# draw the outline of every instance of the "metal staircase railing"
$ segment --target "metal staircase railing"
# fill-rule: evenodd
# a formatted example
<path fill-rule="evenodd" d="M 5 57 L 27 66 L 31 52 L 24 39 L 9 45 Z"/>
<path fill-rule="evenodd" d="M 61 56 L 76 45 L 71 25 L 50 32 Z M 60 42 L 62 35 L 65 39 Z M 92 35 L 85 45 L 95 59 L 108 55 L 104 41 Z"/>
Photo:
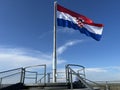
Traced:
<path fill-rule="evenodd" d="M 85 67 L 80 65 L 73 64 L 69 64 L 67 65 L 66 65 L 65 69 L 66 67 L 66 83 L 69 83 L 70 84 L 70 88 L 73 89 L 73 84 L 75 81 L 74 80 L 75 76 L 78 80 L 80 80 L 81 83 L 85 85 L 85 87 L 89 89 L 90 90 L 94 90 L 95 89 L 96 90 L 95 88 L 99 88 L 100 89 L 96 89 L 99 90 L 103 89 L 101 90 L 106 90 L 106 89 L 105 85 L 99 84 L 95 82 L 88 79 L 86 79 L 85 71 Z M 77 69 L 78 67 L 78 71 Z M 74 67 L 76 68 L 73 68 Z"/>
<path fill-rule="evenodd" d="M 6 87 L 10 85 L 12 85 L 18 83 L 27 84 L 25 83 L 29 83 L 31 82 L 27 82 L 27 81 L 32 79 L 34 81 L 32 83 L 38 83 L 39 79 L 40 81 L 42 77 L 43 82 L 41 83 L 46 83 L 46 65 L 35 65 L 33 66 L 29 66 L 24 68 L 22 67 L 23 68 L 18 68 L 5 71 L 1 72 L 0 73 L 0 88 Z M 34 69 L 31 69 L 35 67 L 42 67 L 43 68 L 43 72 L 39 72 L 39 70 L 35 71 L 32 70 Z M 31 71 L 28 70 L 29 68 L 30 70 Z"/>
<path fill-rule="evenodd" d="M 70 88 L 73 89 L 73 75 L 75 75 L 86 87 L 90 90 L 94 90 L 93 87 L 92 87 L 85 81 L 81 75 L 83 75 L 85 78 L 85 70 L 84 72 L 85 68 L 86 67 L 81 66 L 81 65 L 69 64 L 67 65 L 66 66 L 66 82 L 69 83 L 70 83 Z M 76 66 L 80 68 L 82 71 L 83 69 L 83 74 L 79 74 L 79 73 L 74 71 L 71 67 L 72 66 Z"/>
<path fill-rule="evenodd" d="M 65 71 L 66 71 L 66 82 L 69 82 L 70 80 L 69 80 L 70 78 L 69 75 L 70 75 L 70 70 L 69 69 L 72 69 L 73 71 L 76 71 L 77 74 L 79 73 L 79 75 L 82 77 L 85 78 L 85 67 L 80 65 L 76 65 L 76 64 L 68 64 L 65 66 Z M 73 70 L 73 67 L 76 70 Z M 75 68 L 74 67 L 75 67 Z"/>
<path fill-rule="evenodd" d="M 22 77 L 23 73 L 23 68 L 17 68 L 15 69 L 8 70 L 6 71 L 0 72 L 0 88 L 13 84 L 18 83 L 22 83 L 22 79 L 23 75 Z M 13 77 L 14 77 L 14 78 L 13 79 Z"/>

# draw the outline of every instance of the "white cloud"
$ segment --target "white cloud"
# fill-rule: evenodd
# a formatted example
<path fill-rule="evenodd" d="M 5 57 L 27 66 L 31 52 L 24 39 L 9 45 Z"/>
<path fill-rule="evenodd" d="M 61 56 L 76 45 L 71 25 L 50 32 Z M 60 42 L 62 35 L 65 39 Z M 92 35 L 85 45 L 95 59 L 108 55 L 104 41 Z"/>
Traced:
<path fill-rule="evenodd" d="M 73 41 L 69 41 L 63 45 L 58 48 L 57 51 L 58 56 L 59 55 L 63 53 L 67 48 L 76 44 L 83 42 L 83 40 L 75 40 Z"/>
<path fill-rule="evenodd" d="M 24 67 L 34 65 L 45 64 L 48 66 L 46 67 L 51 67 L 52 65 L 52 57 L 51 53 L 49 56 L 49 54 L 45 54 L 39 51 L 26 49 L 20 48 L 1 48 L 0 46 L 0 71 L 5 70 L 16 68 L 20 67 Z M 58 60 L 58 64 L 62 64 L 66 62 L 65 60 Z"/>
<path fill-rule="evenodd" d="M 108 69 L 112 70 L 116 70 L 120 71 L 120 66 L 113 66 L 111 67 L 105 67 Z"/>
<path fill-rule="evenodd" d="M 120 75 L 120 71 L 119 66 L 111 66 L 113 67 L 109 67 L 97 68 L 86 68 L 86 75 L 88 79 L 96 81 L 111 81 L 120 80 L 119 75 Z"/>
<path fill-rule="evenodd" d="M 96 73 L 100 72 L 98 73 L 107 72 L 107 70 L 103 68 L 86 68 L 86 72 L 98 72 Z"/>

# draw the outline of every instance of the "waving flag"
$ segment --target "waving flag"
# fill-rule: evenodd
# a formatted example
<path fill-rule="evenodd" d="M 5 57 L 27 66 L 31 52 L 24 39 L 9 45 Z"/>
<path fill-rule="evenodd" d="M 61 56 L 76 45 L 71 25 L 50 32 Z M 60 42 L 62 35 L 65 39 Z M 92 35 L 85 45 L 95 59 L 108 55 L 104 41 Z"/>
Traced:
<path fill-rule="evenodd" d="M 57 5 L 57 25 L 60 26 L 64 27 L 73 28 L 74 30 L 78 30 L 82 33 L 86 34 L 86 35 L 91 37 L 98 41 L 101 39 L 103 28 L 103 24 L 97 24 L 95 23 L 90 19 L 85 16 L 82 15 L 67 9 L 59 5 Z"/>

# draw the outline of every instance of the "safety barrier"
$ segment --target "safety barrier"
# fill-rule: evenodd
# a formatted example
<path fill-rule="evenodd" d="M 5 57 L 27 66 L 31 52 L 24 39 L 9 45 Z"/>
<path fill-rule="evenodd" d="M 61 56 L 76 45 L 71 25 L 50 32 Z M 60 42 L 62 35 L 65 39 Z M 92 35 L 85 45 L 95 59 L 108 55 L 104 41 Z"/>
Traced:
<path fill-rule="evenodd" d="M 53 80 L 52 76 L 53 76 L 51 72 L 46 73 L 46 66 L 45 64 L 43 65 L 37 65 L 25 67 L 23 68 L 24 67 L 14 69 L 1 72 L 0 73 L 0 88 L 2 88 L 12 84 L 20 83 L 25 84 L 36 84 L 40 83 L 38 84 L 52 83 Z M 115 88 L 119 88 L 120 90 L 120 83 L 116 83 L 118 84 L 111 82 L 113 83 L 108 82 L 102 83 L 98 82 L 94 82 L 90 80 L 86 79 L 85 71 L 85 67 L 80 65 L 70 64 L 69 64 L 65 66 L 65 72 L 57 72 L 57 83 L 66 83 L 66 85 L 70 84 L 69 85 L 72 90 L 74 87 L 74 83 L 76 80 L 76 79 L 80 80 L 82 84 L 80 85 L 84 84 L 83 86 L 84 88 L 84 86 L 90 90 L 94 90 L 94 87 L 100 87 L 101 90 L 117 90 L 117 89 Z"/>
<path fill-rule="evenodd" d="M 18 83 L 24 83 L 22 84 L 33 83 L 38 83 L 38 81 L 42 78 L 40 77 L 45 77 L 41 79 L 43 79 L 42 83 L 46 83 L 46 76 L 45 78 L 46 74 L 46 65 L 33 65 L 35 66 L 31 66 L 19 68 L 9 70 L 1 72 L 0 73 L 0 88 L 1 88 L 11 85 Z M 36 69 L 38 70 L 34 71 L 33 71 L 35 67 L 42 67 L 43 71 L 41 72 L 37 72 L 41 70 Z"/>
<path fill-rule="evenodd" d="M 19 68 L 15 69 L 9 70 L 1 72 L 0 73 L 0 88 L 13 84 L 17 83 L 22 82 L 22 80 L 23 68 Z"/>

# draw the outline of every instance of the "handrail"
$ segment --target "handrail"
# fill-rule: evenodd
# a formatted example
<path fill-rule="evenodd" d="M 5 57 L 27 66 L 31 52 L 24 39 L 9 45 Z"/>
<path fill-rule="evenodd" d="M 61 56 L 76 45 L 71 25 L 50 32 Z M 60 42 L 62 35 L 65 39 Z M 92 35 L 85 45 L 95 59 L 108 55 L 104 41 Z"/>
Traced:
<path fill-rule="evenodd" d="M 22 67 L 20 68 L 18 68 L 5 71 L 0 72 L 0 74 L 3 73 L 4 73 L 17 70 L 22 69 Z"/>
<path fill-rule="evenodd" d="M 72 75 L 76 75 L 78 79 L 81 81 L 86 87 L 89 88 L 89 90 L 95 90 L 93 89 L 93 85 L 94 85 L 98 87 L 100 86 L 100 87 L 103 87 L 103 85 L 101 85 L 93 81 L 86 79 L 86 77 L 85 77 L 85 67 L 80 65 L 75 65 L 75 64 L 68 64 L 68 65 L 66 65 L 66 81 L 67 83 L 70 83 L 71 89 L 73 88 L 73 84 L 72 83 L 74 82 L 72 81 Z M 72 69 L 71 66 L 78 66 L 78 67 L 81 67 L 81 69 L 79 70 L 77 72 Z M 83 73 L 79 73 L 79 71 L 82 71 L 83 70 Z M 84 76 L 83 78 L 82 76 Z M 94 84 L 92 85 L 92 83 Z M 89 82 L 91 82 L 89 83 Z M 91 84 L 90 84 L 91 83 Z"/>
<path fill-rule="evenodd" d="M 76 75 L 79 79 L 85 86 L 91 90 L 93 90 L 93 88 L 85 81 L 73 70 L 69 67 L 68 68 L 69 70 Z M 71 81 L 71 83 L 72 83 L 72 82 Z"/>
<path fill-rule="evenodd" d="M 25 69 L 28 68 L 36 67 L 41 66 L 45 66 L 46 68 L 46 64 L 41 64 L 43 65 L 35 65 L 24 67 Z"/>
<path fill-rule="evenodd" d="M 73 64 L 68 64 L 65 66 L 66 78 L 66 82 L 69 82 L 70 77 L 69 76 L 69 69 L 67 68 L 70 68 L 72 66 L 76 66 L 82 68 L 81 70 L 83 70 L 84 76 L 85 78 L 85 67 L 81 65 Z M 79 72 L 78 70 L 77 72 Z"/>
<path fill-rule="evenodd" d="M 72 66 L 76 66 L 80 67 L 85 68 L 84 66 L 75 64 L 67 64 L 66 67 Z"/>
<path fill-rule="evenodd" d="M 17 69 L 13 69 L 5 71 L 0 72 L 0 74 L 2 74 L 3 74 L 3 76 L 1 75 L 0 79 L 0 88 L 2 88 L 3 80 L 7 78 L 12 77 L 16 75 L 19 75 L 20 73 L 20 78 L 19 79 L 21 80 L 17 81 L 18 82 L 17 83 L 21 82 L 22 76 L 22 74 L 23 70 L 22 72 L 23 68 L 15 68 Z M 9 81 L 8 81 L 4 84 L 9 83 Z M 14 82 L 15 84 L 16 82 L 16 81 Z M 13 84 L 12 82 L 11 84 Z M 6 75 L 6 73 L 7 73 L 7 74 Z"/>
<path fill-rule="evenodd" d="M 45 76 L 41 78 L 44 79 L 44 83 L 46 83 L 46 65 L 45 64 L 42 64 L 42 65 L 33 65 L 33 66 L 27 66 L 27 67 L 24 67 L 24 68 L 22 67 L 21 68 L 11 69 L 12 70 L 2 71 L 2 72 L 0 72 L 0 74 L 1 76 L 0 76 L 0 88 L 2 85 L 3 84 L 4 80 L 6 77 L 7 79 L 14 79 L 12 83 L 16 83 L 16 82 L 19 83 L 19 82 L 25 84 L 25 78 L 27 78 L 28 79 L 29 78 L 29 79 L 35 79 L 35 82 L 34 83 L 37 83 L 37 80 L 39 76 L 38 76 L 39 74 L 38 71 L 32 71 L 30 70 L 28 71 L 28 68 L 32 68 L 32 67 L 44 66 L 42 67 L 42 70 L 43 70 L 41 74 L 43 74 Z M 17 81 L 14 81 L 14 80 L 16 80 L 16 78 L 17 78 Z M 5 84 L 10 82 L 5 82 Z M 19 78 L 17 78 L 19 76 Z M 12 77 L 12 78 L 9 78 Z M 34 73 L 36 73 L 34 74 Z M 15 76 L 15 75 L 17 75 Z M 35 75 L 33 76 L 33 75 Z M 27 74 L 28 73 L 28 74 Z M 33 74 L 32 74 L 33 73 Z M 16 76 L 17 76 L 17 77 Z M 7 77 L 8 77 L 8 78 Z M 14 78 L 15 78 L 15 79 Z M 18 80 L 19 79 L 19 80 Z M 11 82 L 11 81 L 10 81 Z"/>
<path fill-rule="evenodd" d="M 26 72 L 33 73 L 35 74 L 34 78 L 32 74 L 32 76 L 25 76 L 24 79 L 26 78 L 27 79 L 35 79 L 35 83 L 37 83 L 37 72 L 33 71 L 25 71 L 26 74 Z"/>
<path fill-rule="evenodd" d="M 46 78 L 47 74 L 45 75 L 38 80 L 39 81 L 36 81 L 41 83 L 41 80 L 45 78 Z M 45 83 L 45 82 L 44 81 L 44 83 Z"/>
<path fill-rule="evenodd" d="M 98 86 L 103 86 L 95 82 L 88 79 L 84 78 L 85 80 L 90 82 Z"/>
<path fill-rule="evenodd" d="M 39 82 L 37 80 L 37 75 L 40 75 L 36 72 L 32 72 L 27 70 L 29 68 L 37 67 L 42 66 L 44 67 L 44 74 L 43 72 L 44 78 L 44 83 L 46 83 L 46 76 L 45 78 L 46 74 L 46 64 L 41 64 L 43 65 L 37 65 L 29 66 L 25 67 L 25 72 L 36 73 L 36 75 L 35 80 L 36 78 L 35 83 Z M 26 77 L 28 80 L 28 76 L 27 78 L 26 75 L 25 76 L 24 81 Z"/>
<path fill-rule="evenodd" d="M 20 73 L 19 71 L 18 73 L 16 73 L 9 75 L 2 77 L 1 78 L 1 79 L 13 76 Z"/>

